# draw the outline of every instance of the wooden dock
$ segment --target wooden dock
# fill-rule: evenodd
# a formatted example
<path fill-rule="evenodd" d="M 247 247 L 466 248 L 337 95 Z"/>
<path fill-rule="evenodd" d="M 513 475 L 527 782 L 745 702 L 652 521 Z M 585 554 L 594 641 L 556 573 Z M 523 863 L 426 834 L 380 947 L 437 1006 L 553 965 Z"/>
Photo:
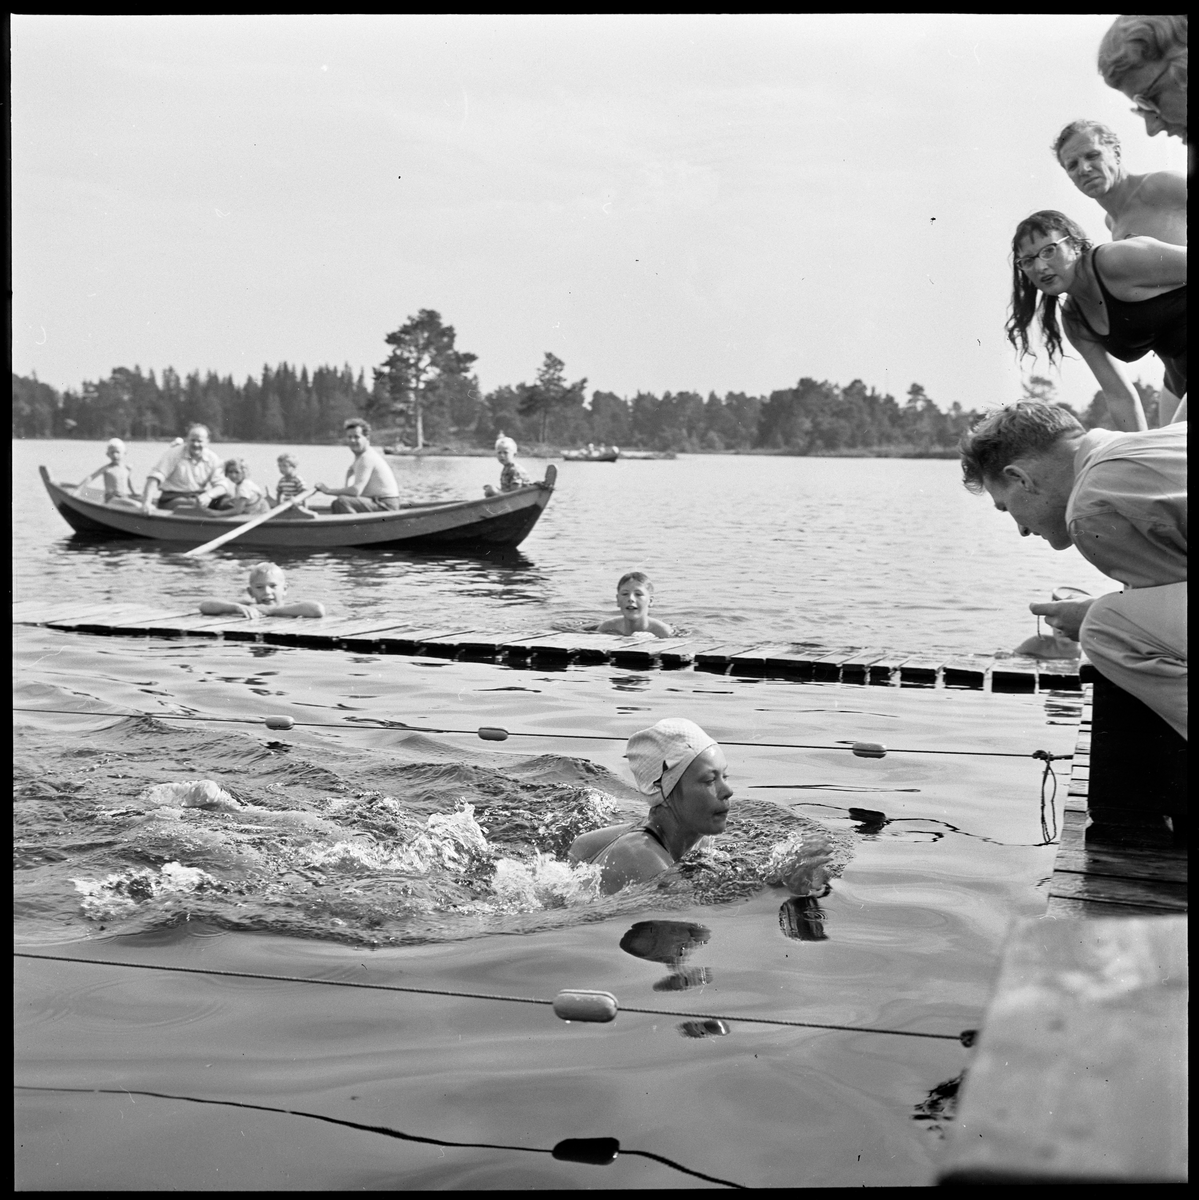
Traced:
<path fill-rule="evenodd" d="M 740 676 L 892 686 L 956 688 L 1011 693 L 1080 690 L 1077 664 L 998 656 L 910 654 L 866 646 L 833 647 L 809 642 L 763 642 L 695 637 L 660 639 L 648 634 L 629 636 L 542 630 L 500 630 L 449 623 L 435 626 L 406 623 L 385 617 L 307 619 L 214 617 L 202 615 L 191 608 L 108 603 L 23 601 L 13 605 L 13 623 L 105 636 L 200 638 L 363 652 L 551 666 L 606 664 L 629 670 L 684 669 Z"/>
<path fill-rule="evenodd" d="M 1185 1184 L 1188 1174 L 1187 930 L 1186 741 L 1145 706 L 1082 662 L 1083 705 L 1045 917 L 1017 923 L 1008 937 L 998 980 L 966 1079 L 937 1180 L 941 1185 Z"/>
<path fill-rule="evenodd" d="M 950 1130 L 938 1180 L 941 1185 L 1184 1183 L 1188 1172 L 1187 1045 L 1188 966 L 1185 916 L 1023 920 L 1013 929 L 1005 948 L 999 978 L 962 1090 L 959 1110 Z"/>

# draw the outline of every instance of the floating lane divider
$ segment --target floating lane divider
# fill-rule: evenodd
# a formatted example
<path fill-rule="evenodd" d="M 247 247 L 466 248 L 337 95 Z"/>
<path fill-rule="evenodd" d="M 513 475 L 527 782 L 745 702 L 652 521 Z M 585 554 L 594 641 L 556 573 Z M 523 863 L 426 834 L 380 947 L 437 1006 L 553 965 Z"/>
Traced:
<path fill-rule="evenodd" d="M 95 1095 L 142 1096 L 294 1116 L 414 1143 L 454 1148 L 505 1150 L 522 1153 L 549 1154 L 556 1160 L 595 1166 L 607 1166 L 621 1156 L 645 1158 L 662 1164 L 689 1176 L 736 1189 L 747 1189 L 744 1185 L 695 1170 L 667 1157 L 648 1151 L 622 1147 L 618 1139 L 610 1137 L 572 1138 L 563 1139 L 550 1149 L 506 1144 L 465 1142 L 412 1134 L 385 1126 L 373 1126 L 308 1111 L 287 1109 L 241 1101 L 225 1100 L 128 1088 L 45 1086 L 14 1084 L 14 1090 Z"/>
<path fill-rule="evenodd" d="M 848 750 L 857 758 L 884 759 L 888 753 L 1029 758 L 1045 761 L 1047 770 L 1053 761 L 1072 759 L 1073 755 L 1057 755 L 1045 750 L 1026 752 L 945 749 L 889 748 L 878 742 L 851 741 L 817 744 L 783 743 L 719 739 L 722 745 L 750 748 L 772 748 L 803 750 Z M 137 711 L 76 710 L 33 706 L 13 706 L 13 712 L 48 713 L 88 717 L 128 718 L 261 725 L 273 730 L 286 731 L 297 727 L 347 729 L 346 723 L 298 721 L 288 715 L 268 715 L 264 717 L 218 717 L 193 714 L 149 713 Z M 475 736 L 486 741 L 506 741 L 509 737 L 590 740 L 627 741 L 626 736 L 583 733 L 511 731 L 495 726 L 482 726 L 475 729 L 462 729 L 411 725 L 400 721 L 372 718 L 355 718 L 361 726 L 369 722 L 373 727 L 411 732 Z"/>
<path fill-rule="evenodd" d="M 668 638 L 634 635 L 630 637 L 560 630 L 501 631 L 456 625 L 420 626 L 383 616 L 312 619 L 212 617 L 182 605 L 173 609 L 128 603 L 16 601 L 13 605 L 13 622 L 87 634 L 113 636 L 220 639 L 316 649 L 553 666 L 600 664 L 631 670 L 686 669 L 715 674 L 862 685 L 959 688 L 1007 693 L 1031 693 L 1041 690 L 1081 690 L 1079 660 L 1046 660 L 990 654 L 916 654 L 857 646 L 832 647 L 811 642 L 762 643 L 691 635 Z"/>
<path fill-rule="evenodd" d="M 32 953 L 13 950 L 14 958 L 228 978 L 240 978 L 274 982 L 283 982 L 525 1004 L 550 1007 L 565 1022 L 610 1023 L 621 1009 L 615 996 L 608 992 L 573 989 L 563 990 L 554 1000 L 411 986 L 243 972 L 212 968 L 206 969 Z M 792 1019 L 627 1007 L 622 1011 L 635 1014 L 854 1032 L 865 1032 L 925 1039 L 956 1041 L 967 1047 L 972 1045 L 977 1031 L 967 1030 L 957 1034 L 919 1032 L 886 1028 L 805 1021 Z"/>

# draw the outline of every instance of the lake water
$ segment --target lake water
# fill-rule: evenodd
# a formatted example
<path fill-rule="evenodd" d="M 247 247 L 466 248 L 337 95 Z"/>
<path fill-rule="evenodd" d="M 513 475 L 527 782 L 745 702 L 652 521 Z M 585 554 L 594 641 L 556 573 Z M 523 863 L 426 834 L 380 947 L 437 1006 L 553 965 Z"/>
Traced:
<path fill-rule="evenodd" d="M 513 564 L 387 552 L 313 553 L 283 558 L 293 597 L 323 600 L 336 615 L 398 614 L 416 621 L 479 622 L 487 628 L 542 628 L 555 621 L 612 614 L 616 580 L 627 570 L 646 570 L 656 585 L 655 615 L 700 634 L 883 647 L 911 651 L 991 652 L 1011 649 L 1036 631 L 1026 606 L 1061 584 L 1108 592 L 1113 586 L 1073 550 L 1055 553 L 1040 539 L 1020 539 L 1011 520 L 962 488 L 955 461 L 686 455 L 675 460 L 621 461 L 614 464 L 559 462 L 558 490 Z M 14 575 L 18 600 L 48 587 L 58 599 L 177 601 L 207 595 L 235 597 L 261 553 L 232 544 L 218 555 L 193 562 L 156 546 L 117 541 L 80 547 L 45 495 L 35 468 L 44 463 L 55 479 L 78 480 L 104 461 L 102 446 L 68 441 L 14 442 Z M 467 498 L 498 480 L 499 464 L 484 458 L 391 459 L 408 498 Z M 342 447 L 308 446 L 297 450 L 304 479 L 340 485 L 350 453 Z M 222 455 L 243 455 L 257 481 L 274 486 L 279 446 L 221 444 Z M 164 447 L 134 442 L 128 456 L 139 484 Z M 543 475 L 545 462 L 524 460 L 531 475 Z"/>
<path fill-rule="evenodd" d="M 1010 920 L 1042 912 L 1053 847 L 1042 844 L 1040 764 L 986 753 L 1071 752 L 1076 711 L 1066 697 L 869 688 L 593 667 L 554 671 L 230 643 L 104 638 L 22 628 L 13 652 L 16 713 L 14 779 L 17 942 L 30 953 L 548 998 L 566 986 L 612 990 L 624 1006 L 673 1010 L 674 1017 L 624 1013 L 610 1026 L 563 1024 L 546 1007 L 17 959 L 17 1080 L 18 1090 L 18 1186 L 29 1188 L 681 1187 L 716 1179 L 756 1186 L 920 1185 L 932 1180 L 946 1097 L 970 1059 L 953 1035 L 979 1026 Z M 288 561 L 294 592 L 343 608 L 525 627 L 602 612 L 619 572 L 650 567 L 666 618 L 703 631 L 970 651 L 1006 646 L 1033 631 L 1020 606 L 1058 583 L 1096 584 L 1082 560 L 1021 543 L 1008 522 L 959 487 L 952 462 L 699 458 L 561 467 L 560 488 L 515 565 L 366 553 Z M 609 811 L 640 812 L 620 755 L 628 733 L 667 715 L 689 715 L 727 745 L 738 801 L 720 852 L 666 884 L 599 900 L 560 860 L 564 839 Z M 252 552 L 189 563 L 153 547 L 74 542 L 37 483 L 36 463 L 76 480 L 99 462 L 97 448 L 62 442 L 14 446 L 15 577 L 17 598 L 151 600 L 235 594 Z M 839 839 L 843 869 L 826 899 L 797 908 L 781 890 L 754 882 L 770 847 L 817 820 Z M 415 491 L 469 495 L 498 472 L 489 460 L 427 460 L 398 467 Z M 607 1167 L 560 1161 L 548 1151 L 565 1138 L 617 1137 L 623 1153 Z M 466 735 L 405 733 L 391 722 L 459 729 L 501 724 L 516 735 L 499 748 Z M 193 808 L 160 789 L 202 779 L 220 786 L 230 804 Z M 347 456 L 339 448 L 302 448 L 301 473 L 332 480 Z M 316 1114 L 438 1142 L 405 1141 L 266 1109 Z M 838 746 L 847 739 L 899 746 L 883 760 L 855 759 Z M 856 1031 L 746 1024 L 746 1015 L 854 1026 Z M 632 926 L 651 921 L 649 958 L 622 949 Z M 272 712 L 314 724 L 276 735 L 259 723 Z M 276 447 L 241 447 L 262 480 Z M 688 1022 L 687 1013 L 724 1015 L 721 1028 Z M 152 447 L 133 446 L 135 472 L 151 465 Z"/>

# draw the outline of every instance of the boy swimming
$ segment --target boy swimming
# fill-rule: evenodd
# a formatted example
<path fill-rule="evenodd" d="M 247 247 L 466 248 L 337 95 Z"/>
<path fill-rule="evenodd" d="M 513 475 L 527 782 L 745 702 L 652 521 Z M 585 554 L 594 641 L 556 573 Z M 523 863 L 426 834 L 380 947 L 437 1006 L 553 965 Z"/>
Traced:
<path fill-rule="evenodd" d="M 502 435 L 495 442 L 496 459 L 503 465 L 498 493 L 513 491 L 531 484 L 530 478 L 516 462 L 517 444 L 512 438 Z M 484 495 L 490 497 L 497 494 L 497 490 L 490 485 L 484 485 Z"/>
<path fill-rule="evenodd" d="M 200 603 L 200 612 L 209 615 L 236 615 L 249 618 L 267 616 L 323 618 L 326 612 L 322 603 L 309 601 L 285 602 L 287 587 L 285 573 L 275 564 L 264 561 L 252 568 L 248 582 L 246 594 L 236 602 L 205 600 Z"/>
<path fill-rule="evenodd" d="M 598 625 L 597 632 L 627 635 L 637 632 L 652 632 L 656 637 L 665 638 L 674 635 L 671 627 L 648 615 L 654 601 L 654 587 L 648 576 L 641 572 L 633 571 L 622 576 L 617 585 L 617 605 L 621 613 L 619 617 L 609 619 Z"/>

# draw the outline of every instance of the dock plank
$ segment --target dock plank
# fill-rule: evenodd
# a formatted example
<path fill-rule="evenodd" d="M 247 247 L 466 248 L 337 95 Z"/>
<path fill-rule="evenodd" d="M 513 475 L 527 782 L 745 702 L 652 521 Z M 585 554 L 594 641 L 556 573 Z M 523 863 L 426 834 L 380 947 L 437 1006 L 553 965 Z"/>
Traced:
<path fill-rule="evenodd" d="M 985 685 L 987 674 L 990 670 L 994 661 L 993 657 L 980 655 L 961 655 L 948 657 L 942 665 L 942 678 L 945 688 L 961 688 L 982 689 Z"/>
<path fill-rule="evenodd" d="M 730 655 L 730 671 L 734 674 L 749 674 L 758 676 L 767 674 L 771 663 L 781 661 L 780 656 L 791 652 L 791 643 L 760 644 Z"/>
<path fill-rule="evenodd" d="M 1044 660 L 1037 663 L 1039 690 L 1054 689 L 1068 691 L 1079 691 L 1081 688 L 1079 664 L 1077 660 Z"/>
<path fill-rule="evenodd" d="M 935 686 L 943 665 L 943 656 L 917 656 L 908 657 L 899 667 L 900 684 L 912 685 Z"/>
<path fill-rule="evenodd" d="M 1108 847 L 1069 847 L 1063 844 L 1057 853 L 1055 861 L 1055 877 L 1057 871 L 1138 880 L 1178 883 L 1185 888 L 1187 881 L 1187 856 L 1181 851 L 1173 854 L 1127 848 L 1118 850 Z"/>
<path fill-rule="evenodd" d="M 1078 920 L 1025 920 L 1017 923 L 1006 943 L 998 980 L 961 1093 L 958 1114 L 950 1130 L 938 1182 L 944 1185 L 1017 1183 L 1177 1183 L 1187 1178 L 1187 920 L 1181 916 Z"/>
<path fill-rule="evenodd" d="M 1135 878 L 1099 874 L 1089 867 L 1082 873 L 1066 870 L 1055 870 L 1050 882 L 1049 896 L 1096 902 L 1117 906 L 1134 905 L 1140 907 L 1185 914 L 1187 910 L 1187 884 L 1168 880 Z"/>
<path fill-rule="evenodd" d="M 871 682 L 870 669 L 877 663 L 888 657 L 888 651 L 881 649 L 866 648 L 842 661 L 840 665 L 840 678 L 841 682 L 867 684 Z"/>
<path fill-rule="evenodd" d="M 888 685 L 897 679 L 903 665 L 910 656 L 905 654 L 892 652 L 883 655 L 869 666 L 867 676 L 868 683 L 878 685 Z"/>
<path fill-rule="evenodd" d="M 614 647 L 611 657 L 613 664 L 622 667 L 642 668 L 655 666 L 663 653 L 671 649 L 679 649 L 688 645 L 689 639 L 663 639 L 641 640 L 634 644 L 622 643 Z"/>
<path fill-rule="evenodd" d="M 1037 682 L 1037 664 L 1035 660 L 1015 656 L 1008 658 L 996 658 L 991 671 L 991 690 L 998 693 L 1013 694 L 1036 692 Z"/>

